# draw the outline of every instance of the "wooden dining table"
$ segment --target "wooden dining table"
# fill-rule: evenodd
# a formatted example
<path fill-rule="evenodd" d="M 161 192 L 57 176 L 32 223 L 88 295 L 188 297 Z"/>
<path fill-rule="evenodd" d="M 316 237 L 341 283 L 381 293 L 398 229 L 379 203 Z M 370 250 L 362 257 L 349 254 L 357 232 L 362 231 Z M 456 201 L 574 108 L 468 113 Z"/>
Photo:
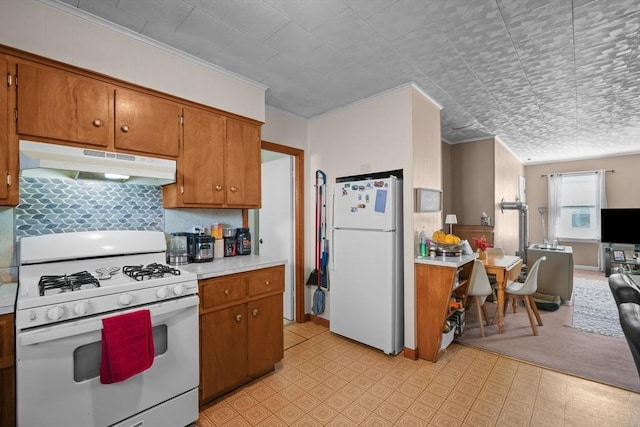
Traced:
<path fill-rule="evenodd" d="M 488 274 L 495 274 L 497 283 L 497 293 L 498 305 L 497 309 L 498 329 L 498 333 L 503 333 L 504 321 L 505 289 L 509 279 L 515 280 L 521 269 L 523 261 L 520 257 L 516 256 L 492 254 L 487 254 L 485 259 L 480 261 L 482 261 Z"/>

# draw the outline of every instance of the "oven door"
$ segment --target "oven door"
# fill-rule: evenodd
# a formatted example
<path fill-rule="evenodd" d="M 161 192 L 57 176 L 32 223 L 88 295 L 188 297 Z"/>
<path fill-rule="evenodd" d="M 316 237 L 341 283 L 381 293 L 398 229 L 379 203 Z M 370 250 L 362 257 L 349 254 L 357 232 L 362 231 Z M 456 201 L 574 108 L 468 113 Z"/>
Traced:
<path fill-rule="evenodd" d="M 17 424 L 25 427 L 40 426 L 107 426 L 120 422 L 136 415 L 135 420 L 145 420 L 140 414 L 144 411 L 153 412 L 149 419 L 165 418 L 172 425 L 186 425 L 198 419 L 197 388 L 198 384 L 199 349 L 198 330 L 198 296 L 191 296 L 115 313 L 122 314 L 142 309 L 150 309 L 154 336 L 155 356 L 152 367 L 120 383 L 104 384 L 100 381 L 101 340 L 102 321 L 100 316 L 24 331 L 19 331 L 16 338 Z M 185 394 L 194 396 L 192 404 L 184 405 Z M 176 405 L 171 405 L 171 400 L 179 400 L 181 411 L 175 411 Z M 165 410 L 166 415 L 157 413 Z M 134 424 L 144 425 L 144 421 Z"/>

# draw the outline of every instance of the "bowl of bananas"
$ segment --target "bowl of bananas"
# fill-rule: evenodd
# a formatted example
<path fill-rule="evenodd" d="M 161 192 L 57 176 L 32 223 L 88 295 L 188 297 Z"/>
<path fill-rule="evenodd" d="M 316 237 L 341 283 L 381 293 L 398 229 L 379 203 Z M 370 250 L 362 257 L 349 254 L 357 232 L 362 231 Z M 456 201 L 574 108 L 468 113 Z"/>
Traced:
<path fill-rule="evenodd" d="M 446 233 L 442 230 L 438 230 L 432 234 L 432 240 L 439 249 L 444 250 L 451 251 L 455 250 L 459 248 L 461 244 L 461 239 L 455 235 Z"/>

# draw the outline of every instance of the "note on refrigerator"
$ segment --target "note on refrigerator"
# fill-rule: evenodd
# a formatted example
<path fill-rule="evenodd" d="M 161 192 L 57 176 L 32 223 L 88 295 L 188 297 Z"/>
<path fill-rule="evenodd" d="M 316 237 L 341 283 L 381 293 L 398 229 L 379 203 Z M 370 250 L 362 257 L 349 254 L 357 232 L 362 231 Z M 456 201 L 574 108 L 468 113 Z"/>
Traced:
<path fill-rule="evenodd" d="M 374 209 L 376 213 L 377 212 L 384 213 L 385 211 L 386 206 L 387 190 L 381 189 L 376 190 L 375 205 Z"/>

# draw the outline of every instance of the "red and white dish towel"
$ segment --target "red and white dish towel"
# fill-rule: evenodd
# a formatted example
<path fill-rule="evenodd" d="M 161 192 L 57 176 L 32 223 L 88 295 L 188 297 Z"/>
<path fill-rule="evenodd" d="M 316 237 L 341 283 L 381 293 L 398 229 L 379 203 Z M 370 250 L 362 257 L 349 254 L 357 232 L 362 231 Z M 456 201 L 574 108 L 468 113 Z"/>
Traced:
<path fill-rule="evenodd" d="M 102 354 L 100 369 L 100 383 L 107 384 L 121 382 L 151 367 L 154 359 L 154 346 L 150 310 L 141 310 L 103 319 L 102 340 Z"/>

